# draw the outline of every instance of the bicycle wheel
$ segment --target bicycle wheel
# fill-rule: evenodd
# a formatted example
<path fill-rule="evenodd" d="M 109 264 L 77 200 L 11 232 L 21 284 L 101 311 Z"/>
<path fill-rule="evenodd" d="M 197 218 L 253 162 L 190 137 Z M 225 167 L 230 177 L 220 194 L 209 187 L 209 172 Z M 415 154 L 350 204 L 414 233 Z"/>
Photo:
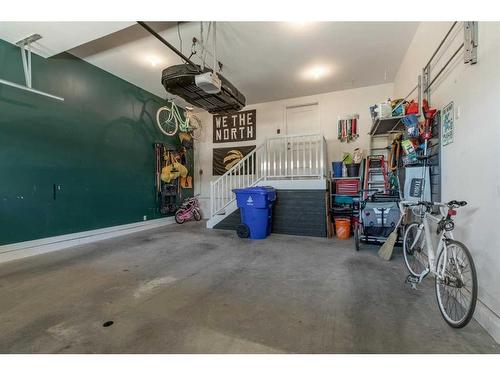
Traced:
<path fill-rule="evenodd" d="M 193 212 L 193 216 L 196 221 L 200 221 L 202 219 L 201 214 L 199 210 L 195 209 Z"/>
<path fill-rule="evenodd" d="M 194 114 L 190 114 L 188 115 L 189 121 L 189 132 L 194 140 L 201 140 L 203 136 L 203 132 L 202 123 L 200 119 L 195 115 Z"/>
<path fill-rule="evenodd" d="M 164 107 L 159 108 L 156 115 L 157 125 L 162 133 L 168 136 L 172 136 L 175 135 L 178 129 L 178 125 L 176 120 L 174 116 L 172 115 L 171 111 L 168 107 L 164 106 Z"/>
<path fill-rule="evenodd" d="M 419 237 L 416 239 L 418 231 L 419 225 L 418 223 L 412 223 L 405 230 L 403 241 L 403 252 L 406 266 L 412 276 L 418 276 L 426 269 L 428 262 L 425 246 L 425 236 L 423 231 L 421 232 Z"/>
<path fill-rule="evenodd" d="M 182 213 L 184 212 L 179 211 L 177 213 L 176 211 L 175 217 L 175 221 L 179 224 L 183 224 L 185 221 L 183 217 L 182 219 Z"/>
<path fill-rule="evenodd" d="M 437 266 L 438 274 L 444 268 L 443 278 L 437 277 L 435 279 L 436 295 L 440 311 L 445 321 L 451 326 L 455 328 L 461 328 L 468 324 L 474 314 L 477 298 L 477 277 L 474 263 L 469 251 L 465 245 L 458 241 L 450 240 L 446 246 L 446 260 L 444 254 L 444 248 L 438 258 Z"/>
<path fill-rule="evenodd" d="M 360 233 L 361 227 L 360 229 L 360 224 L 356 223 L 354 226 L 354 236 L 355 250 L 358 251 L 360 250 Z"/>

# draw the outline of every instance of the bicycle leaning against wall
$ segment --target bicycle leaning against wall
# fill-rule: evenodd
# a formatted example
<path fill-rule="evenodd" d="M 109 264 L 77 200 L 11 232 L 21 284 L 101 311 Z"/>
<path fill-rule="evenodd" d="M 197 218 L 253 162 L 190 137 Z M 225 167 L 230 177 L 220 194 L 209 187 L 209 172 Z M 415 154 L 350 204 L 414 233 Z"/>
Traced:
<path fill-rule="evenodd" d="M 427 275 L 432 274 L 435 278 L 435 288 L 438 305 L 444 320 L 451 326 L 455 328 L 461 328 L 467 325 L 472 318 L 475 309 L 477 297 L 477 278 L 474 263 L 470 252 L 464 244 L 455 240 L 453 236 L 454 222 L 453 218 L 457 213 L 456 209 L 465 206 L 467 202 L 454 200 L 447 203 L 400 201 L 400 208 L 402 215 L 407 214 L 410 209 L 416 217 L 420 218 L 419 222 L 414 222 L 406 226 L 403 239 L 403 252 L 406 265 L 410 273 L 407 280 L 415 288 Z M 430 226 L 432 222 L 436 223 L 438 240 L 434 247 L 431 238 L 433 234 Z"/>

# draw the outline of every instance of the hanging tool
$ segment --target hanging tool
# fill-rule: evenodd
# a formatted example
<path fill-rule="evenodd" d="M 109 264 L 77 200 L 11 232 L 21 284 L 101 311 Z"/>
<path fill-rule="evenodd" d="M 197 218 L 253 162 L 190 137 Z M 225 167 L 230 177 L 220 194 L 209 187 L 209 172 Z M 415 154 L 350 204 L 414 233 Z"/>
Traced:
<path fill-rule="evenodd" d="M 390 149 L 390 151 L 388 159 L 388 168 L 389 172 L 394 172 L 397 170 L 399 162 L 399 158 L 401 151 L 401 141 L 402 135 L 397 135 L 393 140 Z"/>
<path fill-rule="evenodd" d="M 422 107 L 425 119 L 424 126 L 422 130 L 421 135 L 424 140 L 424 149 L 423 156 L 419 158 L 423 161 L 422 170 L 422 187 L 421 192 L 420 201 L 424 201 L 425 191 L 426 171 L 427 169 L 429 156 L 428 155 L 428 142 L 432 135 L 432 124 L 437 110 L 429 107 L 428 101 L 424 98 Z"/>
<path fill-rule="evenodd" d="M 423 103 L 422 107 L 425 120 L 424 125 L 421 131 L 421 137 L 426 141 L 427 141 L 432 138 L 432 125 L 433 119 L 437 111 L 436 109 L 432 108 L 430 108 L 426 99 L 423 99 Z"/>

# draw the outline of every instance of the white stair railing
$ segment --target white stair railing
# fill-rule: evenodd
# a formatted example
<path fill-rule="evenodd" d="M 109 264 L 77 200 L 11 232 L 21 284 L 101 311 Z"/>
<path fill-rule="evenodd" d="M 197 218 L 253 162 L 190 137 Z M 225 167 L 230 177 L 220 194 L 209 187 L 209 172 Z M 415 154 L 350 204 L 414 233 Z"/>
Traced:
<path fill-rule="evenodd" d="M 324 179 L 327 175 L 327 168 L 326 141 L 320 133 L 311 135 L 297 135 L 269 138 L 261 145 L 248 154 L 228 171 L 211 183 L 210 194 L 211 217 L 225 213 L 225 209 L 236 199 L 232 189 L 254 186 L 262 180 L 279 179 Z"/>
<path fill-rule="evenodd" d="M 224 212 L 224 210 L 235 198 L 234 194 L 232 190 L 238 188 L 243 188 L 255 185 L 265 177 L 265 143 L 253 150 L 249 153 L 229 170 L 217 179 L 211 183 L 210 197 L 211 207 L 211 217 Z"/>
<path fill-rule="evenodd" d="M 323 178 L 326 176 L 326 142 L 324 138 L 321 134 L 314 134 L 310 135 L 294 135 L 270 138 L 266 140 L 267 153 L 266 158 L 267 164 L 266 173 L 266 179 Z"/>

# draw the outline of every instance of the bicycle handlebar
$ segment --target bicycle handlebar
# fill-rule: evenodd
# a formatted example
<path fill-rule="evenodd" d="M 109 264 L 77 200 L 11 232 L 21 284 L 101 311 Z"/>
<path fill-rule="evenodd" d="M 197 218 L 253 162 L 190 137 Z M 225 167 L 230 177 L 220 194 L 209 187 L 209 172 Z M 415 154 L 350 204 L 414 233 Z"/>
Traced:
<path fill-rule="evenodd" d="M 465 206 L 467 203 L 466 201 L 462 201 L 452 200 L 447 203 L 439 202 L 417 201 L 419 202 L 411 201 L 402 201 L 401 200 L 400 205 L 408 207 L 417 206 L 425 206 L 426 208 L 430 208 L 435 206 L 440 207 L 456 208 Z"/>

